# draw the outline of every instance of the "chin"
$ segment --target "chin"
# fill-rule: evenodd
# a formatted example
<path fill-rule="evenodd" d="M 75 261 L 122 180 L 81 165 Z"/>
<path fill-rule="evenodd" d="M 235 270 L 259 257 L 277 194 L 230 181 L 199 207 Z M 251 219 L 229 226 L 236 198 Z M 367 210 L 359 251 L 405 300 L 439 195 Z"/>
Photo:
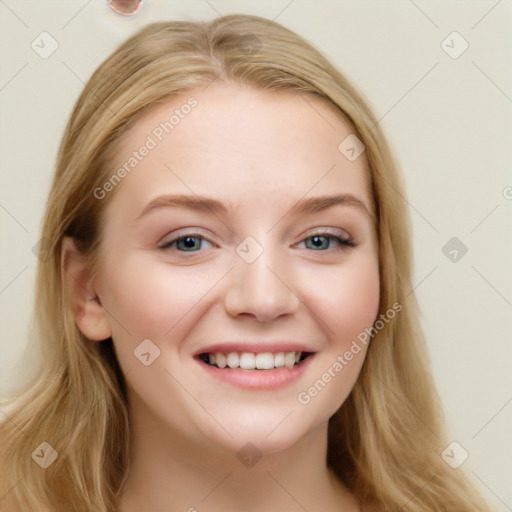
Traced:
<path fill-rule="evenodd" d="M 327 430 L 328 417 L 313 418 L 309 415 L 305 418 L 299 404 L 294 409 L 290 408 L 285 415 L 283 407 L 280 414 L 248 413 L 241 417 L 223 417 L 219 422 L 224 428 L 216 424 L 214 426 L 210 424 L 208 429 L 201 428 L 203 436 L 207 439 L 207 443 L 212 444 L 236 454 L 239 459 L 245 456 L 260 456 L 276 454 L 292 449 L 306 441 L 308 437 L 315 438 L 323 427 Z"/>

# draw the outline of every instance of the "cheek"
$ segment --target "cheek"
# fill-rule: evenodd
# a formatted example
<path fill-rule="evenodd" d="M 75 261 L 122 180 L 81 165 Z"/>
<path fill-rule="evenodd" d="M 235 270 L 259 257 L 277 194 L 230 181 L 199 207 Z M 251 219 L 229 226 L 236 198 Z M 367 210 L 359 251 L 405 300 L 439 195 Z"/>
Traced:
<path fill-rule="evenodd" d="M 380 283 L 378 263 L 373 257 L 354 262 L 344 267 L 340 267 L 336 272 L 326 272 L 324 277 L 319 276 L 315 293 L 311 300 L 314 305 L 316 314 L 322 321 L 327 336 L 337 348 L 341 348 L 355 338 L 362 331 L 373 324 L 378 313 L 380 294 Z"/>
<path fill-rule="evenodd" d="M 378 313 L 380 289 L 378 263 L 372 260 L 365 264 L 351 265 L 329 274 L 330 278 L 324 282 L 322 293 L 317 293 L 315 297 L 310 297 L 310 303 L 316 306 L 315 314 L 322 322 L 329 344 L 319 356 L 312 379 L 301 390 L 297 396 L 297 400 L 304 409 L 304 413 L 319 421 L 326 421 L 337 411 L 349 395 L 358 377 L 366 356 L 369 338 L 365 331 L 372 326 Z"/>
<path fill-rule="evenodd" d="M 135 337 L 160 339 L 187 317 L 208 293 L 223 274 L 222 270 L 212 269 L 206 271 L 197 266 L 174 269 L 161 262 L 148 261 L 144 258 L 133 258 L 120 264 L 108 274 L 105 305 L 116 319 L 129 332 Z M 113 325 L 113 329 L 119 331 L 119 326 Z"/>

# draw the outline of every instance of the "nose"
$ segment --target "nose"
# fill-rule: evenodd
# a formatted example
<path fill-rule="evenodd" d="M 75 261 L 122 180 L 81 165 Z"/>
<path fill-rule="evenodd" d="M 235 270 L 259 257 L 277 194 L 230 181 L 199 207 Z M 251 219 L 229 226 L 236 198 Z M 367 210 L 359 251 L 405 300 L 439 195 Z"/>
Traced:
<path fill-rule="evenodd" d="M 226 311 L 231 316 L 236 317 L 241 315 L 254 317 L 261 322 L 267 323 L 284 316 L 291 315 L 297 310 L 300 300 L 292 288 L 293 282 L 292 274 L 289 268 L 285 270 L 283 264 L 279 265 L 277 255 L 272 255 L 270 251 L 266 250 L 254 261 L 249 263 L 235 255 L 237 259 L 233 270 L 230 274 L 230 279 L 224 301 Z"/>

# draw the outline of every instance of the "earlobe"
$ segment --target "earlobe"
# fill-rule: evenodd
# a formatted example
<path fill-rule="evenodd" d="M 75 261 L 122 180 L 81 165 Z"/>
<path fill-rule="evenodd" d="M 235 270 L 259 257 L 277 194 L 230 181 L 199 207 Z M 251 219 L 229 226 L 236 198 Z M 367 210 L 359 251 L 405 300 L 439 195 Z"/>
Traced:
<path fill-rule="evenodd" d="M 81 332 L 88 338 L 95 341 L 102 341 L 111 337 L 112 332 L 108 316 L 96 293 L 91 272 L 89 259 L 77 249 L 73 238 L 64 236 L 61 254 L 61 274 L 63 286 L 63 298 L 73 310 L 76 323 Z"/>

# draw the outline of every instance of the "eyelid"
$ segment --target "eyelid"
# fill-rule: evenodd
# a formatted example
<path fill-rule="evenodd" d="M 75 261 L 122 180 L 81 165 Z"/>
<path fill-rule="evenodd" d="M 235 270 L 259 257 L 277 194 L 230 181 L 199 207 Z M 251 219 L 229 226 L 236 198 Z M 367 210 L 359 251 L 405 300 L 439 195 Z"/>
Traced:
<path fill-rule="evenodd" d="M 353 242 L 352 236 L 346 230 L 339 228 L 319 227 L 321 228 L 315 228 L 312 230 L 301 236 L 301 241 L 307 238 L 314 236 L 319 236 L 326 235 L 342 239 L 344 241 L 349 242 Z"/>

